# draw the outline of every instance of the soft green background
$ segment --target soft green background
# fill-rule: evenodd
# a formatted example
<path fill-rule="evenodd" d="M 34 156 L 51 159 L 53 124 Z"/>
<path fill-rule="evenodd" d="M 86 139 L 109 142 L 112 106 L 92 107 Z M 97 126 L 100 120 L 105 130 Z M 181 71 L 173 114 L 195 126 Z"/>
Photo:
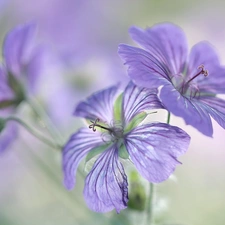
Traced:
<path fill-rule="evenodd" d="M 0 225 L 67 225 L 100 224 L 104 225 L 111 224 L 143 224 L 145 215 L 123 210 L 119 216 L 114 212 L 102 215 L 91 212 L 85 205 L 82 194 L 84 179 L 78 175 L 76 188 L 69 193 L 62 185 L 61 154 L 54 149 L 49 149 L 21 129 L 20 137 L 6 153 L 0 156 Z M 188 152 L 180 159 L 183 164 L 177 167 L 174 177 L 163 183 L 156 186 L 157 201 L 155 206 L 156 216 L 164 225 L 225 225 L 225 217 L 225 131 L 214 122 L 214 139 L 203 136 L 191 127 L 185 125 L 182 119 L 172 116 L 171 124 L 180 126 L 190 134 L 192 139 Z M 95 1 L 100 5 L 99 9 L 108 18 L 103 25 L 101 32 L 93 35 L 100 35 L 103 42 L 107 42 L 110 38 L 115 48 L 111 48 L 109 54 L 116 54 L 118 42 L 131 42 L 127 30 L 133 24 L 143 27 L 150 26 L 156 23 L 167 21 L 180 25 L 186 33 L 190 46 L 201 40 L 209 40 L 217 48 L 223 63 L 225 58 L 225 1 L 206 1 L 200 0 L 192 1 L 170 0 L 156 0 L 152 1 L 142 0 L 109 1 Z M 0 18 L 1 40 L 3 40 L 4 34 L 15 25 L 34 17 L 35 11 L 45 7 L 46 0 L 37 1 L 44 4 L 37 9 L 32 0 L 8 0 L 2 9 Z M 75 118 L 68 118 L 71 126 L 61 128 L 65 139 L 81 125 Z M 90 77 L 98 78 L 97 70 L 90 69 L 90 60 L 94 65 L 97 59 L 88 59 L 88 63 L 83 63 Z M 159 116 L 153 118 L 162 121 L 166 121 L 166 114 L 161 112 Z M 30 115 L 26 108 L 19 113 Z M 88 88 L 84 95 L 92 93 Z M 48 10 L 52 10 L 50 6 L 55 2 L 52 0 Z M 76 69 L 72 74 L 76 77 Z M 104 79 L 100 86 L 104 87 Z"/>

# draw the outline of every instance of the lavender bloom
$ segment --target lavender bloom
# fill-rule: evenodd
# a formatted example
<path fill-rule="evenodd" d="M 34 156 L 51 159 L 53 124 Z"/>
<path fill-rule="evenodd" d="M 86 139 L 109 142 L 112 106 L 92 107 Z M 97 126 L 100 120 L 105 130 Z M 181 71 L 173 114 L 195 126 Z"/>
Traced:
<path fill-rule="evenodd" d="M 15 112 L 15 108 L 26 98 L 26 93 L 34 92 L 36 80 L 41 67 L 42 47 L 36 46 L 34 41 L 35 36 L 36 26 L 33 24 L 25 24 L 17 27 L 8 33 L 4 41 L 3 49 L 3 53 L 4 61 L 0 66 L 0 116 L 3 117 Z M 15 124 L 10 122 L 4 129 L 1 133 L 0 138 L 0 152 L 4 151 L 8 147 L 10 143 L 15 137 L 17 133 Z M 25 86 L 27 89 L 25 94 Z"/>
<path fill-rule="evenodd" d="M 156 95 L 157 91 L 156 89 L 139 88 L 130 82 L 122 94 L 119 93 L 118 86 L 114 86 L 94 94 L 85 101 L 79 103 L 75 110 L 74 115 L 82 117 L 91 122 L 89 128 L 81 128 L 77 133 L 73 134 L 63 149 L 63 160 L 64 182 L 65 186 L 69 189 L 73 188 L 76 181 L 74 176 L 81 160 L 87 155 L 86 161 L 95 156 L 99 155 L 85 181 L 84 194 L 85 199 L 90 209 L 97 212 L 106 212 L 115 209 L 118 213 L 123 209 L 127 207 L 128 197 L 128 187 L 127 178 L 123 166 L 120 161 L 120 158 L 129 159 L 133 162 L 140 174 L 149 181 L 156 183 L 161 182 L 167 179 L 175 169 L 176 165 L 179 164 L 177 157 L 186 152 L 191 138 L 180 128 L 163 123 L 155 123 L 139 124 L 146 118 L 147 114 L 145 110 L 163 108 Z"/>
<path fill-rule="evenodd" d="M 162 86 L 159 96 L 165 108 L 166 108 L 175 115 L 183 118 L 187 124 L 191 125 L 207 136 L 212 136 L 213 132 L 212 123 L 210 116 L 218 122 L 221 127 L 225 128 L 225 101 L 217 97 L 216 94 L 225 94 L 225 69 L 221 66 L 217 55 L 214 49 L 209 43 L 204 41 L 196 44 L 191 50 L 188 58 L 188 50 L 187 41 L 184 32 L 178 27 L 172 24 L 167 23 L 163 23 L 144 30 L 134 27 L 130 29 L 131 38 L 142 46 L 146 50 L 122 44 L 119 47 L 119 54 L 128 67 L 128 73 L 131 79 L 138 85 L 149 88 Z"/>

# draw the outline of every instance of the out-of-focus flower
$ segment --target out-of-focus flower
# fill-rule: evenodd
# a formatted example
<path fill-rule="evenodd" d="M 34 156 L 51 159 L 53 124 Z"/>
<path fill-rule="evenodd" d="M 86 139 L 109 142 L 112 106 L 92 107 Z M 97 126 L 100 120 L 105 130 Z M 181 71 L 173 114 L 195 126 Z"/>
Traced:
<path fill-rule="evenodd" d="M 156 89 L 139 88 L 130 82 L 123 93 L 120 94 L 118 86 L 113 86 L 109 88 L 91 95 L 87 100 L 79 103 L 75 110 L 74 115 L 85 118 L 88 121 L 92 121 L 88 128 L 81 128 L 77 133 L 73 134 L 63 149 L 63 159 L 64 183 L 68 189 L 72 189 L 75 184 L 75 179 L 74 175 L 82 158 L 87 154 L 86 162 L 95 156 L 99 155 L 85 181 L 84 196 L 89 208 L 98 212 L 106 212 L 114 209 L 118 212 L 127 207 L 128 197 L 128 188 L 127 177 L 119 158 L 130 159 L 134 164 L 141 175 L 149 181 L 158 183 L 167 179 L 174 170 L 178 163 L 177 158 L 181 154 L 185 153 L 189 145 L 190 137 L 180 128 L 163 123 L 154 123 L 140 124 L 147 116 L 146 110 L 159 108 L 163 108 L 156 95 L 157 91 Z"/>
<path fill-rule="evenodd" d="M 8 33 L 5 39 L 3 46 L 3 54 L 4 60 L 0 67 L 0 115 L 3 117 L 15 112 L 15 108 L 26 98 L 27 93 L 34 93 L 35 91 L 37 78 L 39 73 L 41 69 L 42 53 L 42 47 L 38 46 L 35 42 L 35 36 L 36 26 L 33 24 L 26 24 L 17 27 Z M 4 129 L 1 133 L 0 138 L 0 152 L 4 150 L 16 136 L 16 126 L 10 122 Z"/>
<path fill-rule="evenodd" d="M 225 94 L 225 69 L 221 66 L 217 55 L 213 47 L 208 42 L 201 42 L 193 46 L 188 59 L 188 48 L 186 38 L 184 32 L 178 27 L 172 24 L 167 23 L 163 23 L 144 30 L 134 27 L 129 30 L 132 38 L 146 50 L 122 44 L 119 47 L 119 54 L 128 67 L 128 73 L 132 80 L 138 85 L 145 87 L 158 87 L 162 86 L 159 96 L 164 106 L 175 115 L 183 118 L 187 124 L 191 125 L 207 136 L 212 136 L 213 132 L 212 124 L 210 116 L 218 122 L 221 127 L 225 128 L 225 101 L 217 97 L 216 94 Z"/>

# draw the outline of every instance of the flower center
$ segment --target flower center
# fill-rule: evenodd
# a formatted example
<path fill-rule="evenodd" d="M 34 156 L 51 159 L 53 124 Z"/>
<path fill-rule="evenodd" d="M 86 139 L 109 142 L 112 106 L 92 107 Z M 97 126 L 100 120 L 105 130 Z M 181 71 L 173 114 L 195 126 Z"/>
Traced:
<path fill-rule="evenodd" d="M 199 90 L 196 84 L 192 83 L 191 82 L 200 75 L 203 74 L 205 77 L 209 75 L 208 70 L 205 69 L 203 64 L 198 67 L 199 72 L 196 73 L 193 77 L 186 81 L 184 76 L 182 74 L 180 75 L 173 76 L 171 80 L 175 88 L 183 95 L 187 97 L 193 98 L 191 97 L 196 97 L 199 92 Z"/>
<path fill-rule="evenodd" d="M 104 125 L 100 124 L 100 119 L 98 118 L 94 121 L 90 121 L 91 123 L 91 125 L 89 125 L 89 128 L 93 130 L 94 132 L 96 131 L 96 127 L 98 127 L 104 130 L 106 130 L 106 132 L 103 132 L 102 137 L 104 142 L 106 142 L 113 141 L 111 142 L 117 141 L 121 138 L 123 137 L 124 130 L 121 124 L 122 123 L 119 123 L 113 122 L 113 125 L 108 127 Z"/>

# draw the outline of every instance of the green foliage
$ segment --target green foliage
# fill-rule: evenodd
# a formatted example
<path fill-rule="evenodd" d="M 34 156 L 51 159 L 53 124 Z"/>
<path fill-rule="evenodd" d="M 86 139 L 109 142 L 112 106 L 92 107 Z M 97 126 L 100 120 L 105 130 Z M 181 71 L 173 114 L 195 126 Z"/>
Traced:
<path fill-rule="evenodd" d="M 121 119 L 122 111 L 122 101 L 123 93 L 121 93 L 116 100 L 114 106 L 114 120 L 117 121 L 121 121 L 122 117 Z"/>
<path fill-rule="evenodd" d="M 145 210 L 146 200 L 146 195 L 144 186 L 141 182 L 138 174 L 136 171 L 132 171 L 130 175 L 129 190 L 129 197 L 128 208 L 131 209 L 138 211 L 142 211 Z"/>
<path fill-rule="evenodd" d="M 147 117 L 147 113 L 146 112 L 142 112 L 140 113 L 134 117 L 126 127 L 124 131 L 124 133 L 128 133 L 129 132 L 137 126 Z"/>

